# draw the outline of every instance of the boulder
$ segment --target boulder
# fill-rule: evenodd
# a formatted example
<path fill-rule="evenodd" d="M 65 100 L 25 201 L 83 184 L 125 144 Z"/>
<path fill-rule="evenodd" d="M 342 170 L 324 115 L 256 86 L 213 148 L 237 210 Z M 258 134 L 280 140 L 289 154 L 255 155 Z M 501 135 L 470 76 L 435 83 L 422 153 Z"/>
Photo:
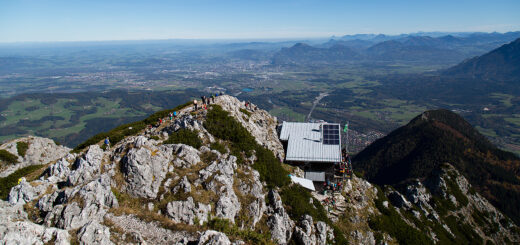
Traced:
<path fill-rule="evenodd" d="M 241 208 L 241 205 L 233 189 L 226 186 L 221 186 L 220 198 L 216 205 L 215 212 L 216 216 L 220 218 L 228 219 L 231 223 L 235 224 L 235 218 L 238 214 Z"/>
<path fill-rule="evenodd" d="M 174 187 L 173 192 L 174 194 L 178 192 L 179 190 L 183 190 L 184 193 L 190 193 L 191 191 L 191 185 L 189 181 L 185 175 L 176 187 Z M 165 183 L 165 187 L 166 187 L 170 184 L 167 182 L 171 179 L 168 179 Z"/>
<path fill-rule="evenodd" d="M 104 153 L 102 149 L 97 145 L 91 145 L 83 157 L 77 159 L 73 165 L 73 169 L 70 174 L 67 181 L 69 186 L 73 186 L 85 183 L 93 179 L 100 173 L 101 167 L 101 162 L 103 158 Z"/>
<path fill-rule="evenodd" d="M 228 237 L 224 233 L 212 230 L 206 230 L 201 235 L 197 244 L 202 245 L 230 245 L 231 243 Z"/>
<path fill-rule="evenodd" d="M 162 146 L 158 148 L 152 148 L 150 149 L 146 147 L 130 149 L 126 155 L 122 160 L 122 170 L 127 184 L 126 187 L 126 191 L 133 196 L 147 198 L 156 198 L 160 186 L 167 173 L 169 163 L 172 155 L 163 153 L 168 151 L 167 147 Z"/>
<path fill-rule="evenodd" d="M 270 214 L 268 218 L 267 223 L 270 229 L 271 233 L 272 240 L 278 244 L 287 244 L 290 239 L 292 235 L 294 226 L 294 222 L 290 218 L 283 206 L 281 198 L 276 190 L 271 190 L 268 195 L 270 206 L 268 210 Z"/>
<path fill-rule="evenodd" d="M 0 200 L 0 240 L 2 244 L 41 244 L 53 242 L 53 244 L 69 244 L 70 236 L 68 231 L 51 227 L 47 227 L 33 223 L 27 218 L 27 214 L 23 209 L 22 205 L 17 205 L 13 206 L 4 201 Z"/>
<path fill-rule="evenodd" d="M 71 149 L 64 146 L 58 145 L 51 139 L 39 137 L 31 136 L 21 138 L 10 141 L 4 144 L 0 145 L 0 149 L 4 149 L 16 156 L 18 156 L 19 163 L 10 165 L 5 168 L 0 169 L 0 177 L 5 177 L 11 174 L 17 170 L 21 168 L 33 165 L 46 164 L 50 162 L 55 161 L 65 156 Z M 28 143 L 28 149 L 23 157 L 18 153 L 17 148 L 17 142 L 24 142 Z"/>
<path fill-rule="evenodd" d="M 187 168 L 192 167 L 190 166 L 197 165 L 200 161 L 201 163 L 200 155 L 199 157 L 200 152 L 196 149 L 195 148 L 188 145 L 180 144 L 175 144 L 173 145 L 172 146 L 173 150 L 173 154 L 181 158 L 186 163 L 182 165 L 182 167 Z"/>
<path fill-rule="evenodd" d="M 192 197 L 188 197 L 186 201 L 174 201 L 167 204 L 167 215 L 175 222 L 180 223 L 184 223 L 188 224 L 193 225 L 196 216 L 199 222 L 199 225 L 202 225 L 203 223 L 208 221 L 208 215 L 211 211 L 211 205 L 206 205 L 201 203 L 195 204 Z"/>
<path fill-rule="evenodd" d="M 80 244 L 95 244 L 106 245 L 113 244 L 110 239 L 110 231 L 108 227 L 102 225 L 95 221 L 90 221 L 79 230 L 78 235 L 78 239 Z"/>
<path fill-rule="evenodd" d="M 328 225 L 324 222 L 320 221 L 316 223 L 316 244 L 321 245 L 326 245 L 327 243 L 327 238 L 329 233 L 332 233 L 332 229 L 328 227 Z"/>
<path fill-rule="evenodd" d="M 69 169 L 70 164 L 64 157 L 57 162 L 48 167 L 45 172 L 47 174 L 50 176 L 54 176 L 61 180 L 65 180 L 70 174 L 71 170 Z"/>
<path fill-rule="evenodd" d="M 77 201 L 67 200 L 68 204 L 55 206 L 49 214 L 50 218 L 57 217 L 56 227 L 67 229 L 76 229 L 82 227 L 90 221 L 102 222 L 104 216 L 110 208 L 119 206 L 117 200 L 110 187 L 110 177 L 107 175 L 103 175 L 95 180 L 80 188 L 79 191 L 69 194 L 65 193 L 66 198 L 76 200 L 74 196 L 78 196 Z M 46 222 L 51 223 L 53 222 L 46 217 Z"/>
<path fill-rule="evenodd" d="M 299 244 L 308 245 L 312 245 L 316 244 L 316 237 L 314 233 L 314 226 L 312 217 L 306 214 L 306 216 L 305 214 L 300 222 L 299 226 L 296 227 L 293 235 L 295 239 L 295 241 Z"/>
<path fill-rule="evenodd" d="M 22 205 L 27 203 L 33 200 L 39 196 L 39 194 L 40 194 L 46 191 L 48 185 L 43 185 L 41 184 L 34 186 L 27 182 L 25 178 L 21 178 L 21 182 L 17 185 L 12 188 L 10 192 L 8 197 L 9 203 L 13 205 L 20 204 Z"/>

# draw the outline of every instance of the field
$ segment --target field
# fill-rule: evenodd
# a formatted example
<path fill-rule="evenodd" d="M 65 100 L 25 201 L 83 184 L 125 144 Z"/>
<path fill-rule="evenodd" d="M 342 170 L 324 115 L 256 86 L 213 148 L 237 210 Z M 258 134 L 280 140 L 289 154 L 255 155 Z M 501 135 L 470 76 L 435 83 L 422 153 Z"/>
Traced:
<path fill-rule="evenodd" d="M 428 109 L 447 108 L 459 113 L 491 140 L 503 148 L 517 153 L 520 145 L 520 100 L 516 92 L 493 87 L 484 91 L 472 91 L 468 88 L 446 90 L 439 86 L 439 77 L 432 72 L 449 66 L 440 64 L 389 62 L 378 63 L 281 65 L 272 64 L 271 56 L 282 47 L 288 47 L 288 43 L 264 44 L 270 48 L 256 50 L 259 56 L 234 56 L 234 46 L 179 47 L 165 43 L 150 45 L 111 46 L 107 48 L 85 47 L 66 50 L 50 59 L 55 51 L 41 48 L 36 56 L 21 50 L 22 55 L 12 65 L 0 67 L 0 97 L 0 141 L 29 134 L 50 137 L 69 146 L 74 146 L 89 136 L 126 122 L 138 120 L 155 111 L 173 107 L 206 93 L 224 92 L 252 102 L 276 116 L 282 121 L 305 121 L 317 97 L 322 93 L 328 93 L 316 105 L 309 119 L 341 123 L 350 122 L 352 132 L 348 140 L 359 149 L 381 136 L 406 123 Z M 257 45 L 253 43 L 235 46 L 243 48 Z"/>
<path fill-rule="evenodd" d="M 52 138 L 65 145 L 72 147 L 93 135 L 99 132 L 106 131 L 117 125 L 141 119 L 154 112 L 166 108 L 170 108 L 189 100 L 199 94 L 195 92 L 182 92 L 178 93 L 166 92 L 145 92 L 129 94 L 122 91 L 116 91 L 109 93 L 88 93 L 78 97 L 73 94 L 54 94 L 52 101 L 47 101 L 48 94 L 20 95 L 8 101 L 1 112 L 2 119 L 0 123 L 0 141 L 2 141 L 29 134 Z"/>

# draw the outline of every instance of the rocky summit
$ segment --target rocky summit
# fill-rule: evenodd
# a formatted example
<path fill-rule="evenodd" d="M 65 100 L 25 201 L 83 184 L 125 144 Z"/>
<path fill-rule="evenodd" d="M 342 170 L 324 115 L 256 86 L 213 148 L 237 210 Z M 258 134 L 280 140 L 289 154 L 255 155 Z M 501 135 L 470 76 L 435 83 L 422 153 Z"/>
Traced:
<path fill-rule="evenodd" d="M 174 109 L 178 114 L 171 120 L 168 115 L 171 110 L 137 123 L 120 127 L 87 142 L 95 142 L 73 150 L 57 145 L 51 140 L 35 137 L 20 138 L 0 146 L 17 159 L 3 161 L 0 175 L 7 191 L 0 203 L 0 240 L 6 244 L 283 244 L 365 244 L 506 243 L 520 243 L 517 225 L 475 190 L 462 173 L 449 163 L 438 164 L 427 177 L 414 179 L 399 187 L 373 185 L 360 176 L 353 175 L 333 196 L 334 204 L 328 201 L 332 197 L 320 192 L 311 192 L 290 181 L 288 174 L 303 177 L 301 168 L 284 163 L 284 148 L 277 135 L 277 118 L 253 105 L 247 107 L 235 97 L 224 95 L 219 97 L 205 109 L 196 110 L 191 103 Z M 110 137 L 111 145 L 104 144 L 104 137 Z"/>

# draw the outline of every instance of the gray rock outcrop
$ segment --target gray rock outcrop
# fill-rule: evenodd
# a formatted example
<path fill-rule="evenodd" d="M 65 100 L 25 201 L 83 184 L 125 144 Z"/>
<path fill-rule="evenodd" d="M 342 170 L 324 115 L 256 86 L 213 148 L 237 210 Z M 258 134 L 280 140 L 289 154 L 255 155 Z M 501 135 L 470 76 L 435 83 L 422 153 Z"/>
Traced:
<path fill-rule="evenodd" d="M 200 203 L 195 203 L 191 196 L 185 201 L 174 201 L 167 204 L 166 210 L 167 210 L 166 214 L 175 222 L 179 223 L 183 223 L 193 225 L 196 217 L 199 222 L 199 225 L 202 225 L 203 223 L 208 221 L 208 215 L 211 211 L 211 205 L 207 205 Z"/>
<path fill-rule="evenodd" d="M 163 145 L 156 148 L 144 147 L 130 149 L 126 155 L 122 160 L 122 170 L 127 184 L 126 187 L 126 191 L 132 195 L 137 197 L 150 198 L 156 198 L 160 186 L 168 171 L 168 166 L 172 156 L 171 153 L 171 149 L 167 146 Z"/>
<path fill-rule="evenodd" d="M 52 140 L 50 139 L 33 136 L 29 136 L 27 137 L 21 138 L 10 141 L 4 144 L 0 145 L 0 149 L 4 149 L 16 156 L 18 156 L 18 161 L 19 163 L 6 166 L 0 170 L 0 177 L 5 177 L 9 175 L 19 169 L 25 167 L 33 165 L 45 164 L 54 161 L 63 157 L 68 153 L 71 149 L 64 146 L 58 145 Z M 18 152 L 17 147 L 17 142 L 25 142 L 28 144 L 28 148 L 25 154 L 25 156 L 21 156 Z"/>
<path fill-rule="evenodd" d="M 312 217 L 308 215 L 304 215 L 298 226 L 296 227 L 294 232 L 293 235 L 298 244 L 307 245 L 312 245 L 316 244 L 316 237 L 314 233 L 314 226 Z"/>
<path fill-rule="evenodd" d="M 230 245 L 231 243 L 229 239 L 226 235 L 226 234 L 216 231 L 212 230 L 206 230 L 201 235 L 197 244 L 202 245 Z"/>
<path fill-rule="evenodd" d="M 91 221 L 81 228 L 78 233 L 78 239 L 80 244 L 92 244 L 109 245 L 113 244 L 110 239 L 110 231 L 108 227 L 102 225 L 95 221 Z"/>
<path fill-rule="evenodd" d="M 268 218 L 267 223 L 269 227 L 271 232 L 272 240 L 279 244 L 287 244 L 290 239 L 292 235 L 294 226 L 294 222 L 290 218 L 288 214 L 284 209 L 280 195 L 275 190 L 271 190 L 268 195 L 269 200 L 271 205 L 269 206 L 268 211 L 270 215 Z"/>
<path fill-rule="evenodd" d="M 27 214 L 23 209 L 22 205 L 11 205 L 0 199 L 0 240 L 2 244 L 44 244 L 52 241 L 56 244 L 62 245 L 69 244 L 70 236 L 68 231 L 51 227 L 44 227 L 46 226 L 36 224 L 29 220 Z"/>
<path fill-rule="evenodd" d="M 88 149 L 84 156 L 76 159 L 75 163 L 72 165 L 73 169 L 70 174 L 68 178 L 68 185 L 72 186 L 85 183 L 93 179 L 100 173 L 101 167 L 101 162 L 103 158 L 104 153 L 102 149 L 97 145 L 91 145 Z"/>
<path fill-rule="evenodd" d="M 284 150 L 276 132 L 277 118 L 270 115 L 267 111 L 259 109 L 255 110 L 250 110 L 245 107 L 244 103 L 232 96 L 224 95 L 216 97 L 216 104 L 220 105 L 223 109 L 227 111 L 251 133 L 259 144 L 266 147 L 270 150 L 280 159 L 284 159 Z M 245 117 L 245 114 L 240 111 L 241 109 L 249 110 L 251 115 Z M 251 105 L 255 107 L 257 106 Z"/>

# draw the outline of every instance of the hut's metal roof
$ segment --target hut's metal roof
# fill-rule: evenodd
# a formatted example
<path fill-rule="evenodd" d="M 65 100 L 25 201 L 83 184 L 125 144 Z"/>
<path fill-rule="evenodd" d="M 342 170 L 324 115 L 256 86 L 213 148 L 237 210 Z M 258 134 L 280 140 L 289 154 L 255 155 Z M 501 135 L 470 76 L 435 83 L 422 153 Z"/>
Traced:
<path fill-rule="evenodd" d="M 317 123 L 283 122 L 280 136 L 280 140 L 289 142 L 287 144 L 286 161 L 320 162 L 341 162 L 341 144 L 324 144 L 322 138 L 322 127 L 319 126 L 326 124 L 331 125 L 338 125 L 338 135 L 339 133 L 339 124 Z"/>

